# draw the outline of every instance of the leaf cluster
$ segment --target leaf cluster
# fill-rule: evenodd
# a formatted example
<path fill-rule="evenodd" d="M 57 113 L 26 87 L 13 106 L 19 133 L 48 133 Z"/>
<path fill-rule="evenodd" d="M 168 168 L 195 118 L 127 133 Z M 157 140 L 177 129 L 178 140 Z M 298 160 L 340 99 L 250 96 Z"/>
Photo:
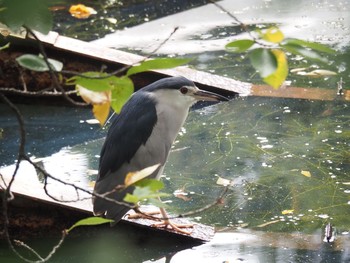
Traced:
<path fill-rule="evenodd" d="M 228 52 L 240 53 L 247 52 L 252 65 L 262 78 L 263 81 L 274 88 L 279 88 L 283 83 L 288 75 L 288 66 L 287 55 L 289 54 L 298 55 L 317 62 L 327 63 L 328 61 L 324 54 L 333 54 L 336 52 L 327 46 L 318 43 L 292 38 L 286 38 L 281 30 L 276 25 L 263 30 L 256 31 L 257 37 L 253 39 L 241 39 L 230 42 L 225 47 Z"/>

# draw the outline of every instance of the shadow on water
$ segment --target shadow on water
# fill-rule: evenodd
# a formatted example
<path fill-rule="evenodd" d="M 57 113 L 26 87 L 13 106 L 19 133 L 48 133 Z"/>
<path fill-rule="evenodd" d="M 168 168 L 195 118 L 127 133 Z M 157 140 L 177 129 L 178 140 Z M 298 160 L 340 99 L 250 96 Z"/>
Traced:
<path fill-rule="evenodd" d="M 248 262 L 320 262 L 345 262 L 349 261 L 350 189 L 350 157 L 349 152 L 350 112 L 348 103 L 339 101 L 328 102 L 300 100 L 260 98 L 243 98 L 192 111 L 173 148 L 164 172 L 165 191 L 171 195 L 164 199 L 170 206 L 169 210 L 176 214 L 193 210 L 214 202 L 225 186 L 217 183 L 219 177 L 229 184 L 229 192 L 221 204 L 194 216 L 192 220 L 217 227 L 218 232 L 210 243 L 191 249 L 178 252 L 170 262 L 183 262 L 184 258 L 204 262 L 211 262 L 215 259 L 230 260 L 242 259 Z M 123 251 L 131 258 L 130 262 L 146 262 L 151 259 L 165 262 L 164 255 L 155 253 L 166 249 L 166 243 L 162 249 L 152 242 L 152 237 L 147 237 L 140 247 L 138 240 L 122 229 L 111 234 L 98 233 L 88 237 L 70 237 L 56 256 L 68 262 L 70 258 L 95 259 L 99 255 L 106 257 L 105 262 L 112 261 Z M 43 165 L 50 172 L 61 178 L 88 188 L 96 173 L 98 156 L 103 140 L 96 140 L 64 148 L 55 153 L 47 147 L 47 154 L 41 151 Z M 323 243 L 324 227 L 329 222 L 333 225 L 337 236 L 333 243 Z M 57 114 L 55 123 L 48 124 L 61 132 L 64 126 L 68 131 L 65 112 L 61 111 L 62 115 Z M 66 137 L 52 132 L 51 127 L 42 130 L 48 132 L 50 137 L 54 136 L 59 144 L 66 142 Z M 34 247 L 47 247 L 47 241 L 37 240 Z M 78 131 L 83 138 L 92 132 L 85 128 Z M 28 169 L 20 169 L 19 176 L 31 176 Z M 59 192 L 60 186 L 52 182 L 52 188 Z M 137 255 L 149 252 L 151 256 L 144 258 Z M 9 171 L 9 167 L 2 167 L 0 172 Z M 53 116 L 47 107 L 46 116 Z M 9 141 L 7 147 L 13 146 L 13 141 Z M 34 169 L 31 178 L 37 177 Z M 147 243 L 148 252 L 143 252 Z M 34 106 L 32 114 L 36 115 Z"/>

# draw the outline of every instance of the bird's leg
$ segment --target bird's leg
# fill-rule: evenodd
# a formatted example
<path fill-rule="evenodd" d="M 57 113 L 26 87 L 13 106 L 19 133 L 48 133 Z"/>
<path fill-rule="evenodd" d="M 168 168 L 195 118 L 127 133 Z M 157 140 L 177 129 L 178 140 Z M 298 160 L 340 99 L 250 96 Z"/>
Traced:
<path fill-rule="evenodd" d="M 191 232 L 181 229 L 182 228 L 193 228 L 193 224 L 176 224 L 170 221 L 166 212 L 164 208 L 159 208 L 163 219 L 163 222 L 153 224 L 152 226 L 157 227 L 163 227 L 167 228 L 168 226 L 172 228 L 174 230 L 180 233 L 188 235 L 191 235 Z"/>

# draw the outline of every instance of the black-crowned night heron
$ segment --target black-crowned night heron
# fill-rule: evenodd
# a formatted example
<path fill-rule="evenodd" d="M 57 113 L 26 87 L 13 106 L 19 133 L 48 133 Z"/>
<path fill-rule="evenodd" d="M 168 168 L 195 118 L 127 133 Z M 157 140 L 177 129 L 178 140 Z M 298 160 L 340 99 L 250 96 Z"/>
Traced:
<path fill-rule="evenodd" d="M 133 191 L 133 187 L 129 187 L 121 191 L 113 191 L 118 185 L 123 185 L 126 175 L 130 172 L 136 172 L 156 164 L 160 164 L 156 171 L 151 174 L 148 178 L 154 178 L 159 179 L 162 172 L 170 150 L 173 143 L 188 114 L 189 108 L 197 101 L 222 101 L 227 99 L 217 94 L 198 89 L 193 82 L 183 77 L 171 77 L 162 79 L 153 83 L 134 93 L 122 109 L 119 115 L 113 120 L 101 151 L 98 177 L 94 188 L 94 192 L 102 195 L 109 192 L 106 196 L 115 200 L 122 202 L 126 194 Z M 93 205 L 94 214 L 113 219 L 117 222 L 123 217 L 130 208 L 99 198 L 93 198 Z M 169 220 L 165 220 L 165 226 L 169 225 L 178 230 Z M 165 211 L 161 208 L 162 217 L 167 219 Z"/>

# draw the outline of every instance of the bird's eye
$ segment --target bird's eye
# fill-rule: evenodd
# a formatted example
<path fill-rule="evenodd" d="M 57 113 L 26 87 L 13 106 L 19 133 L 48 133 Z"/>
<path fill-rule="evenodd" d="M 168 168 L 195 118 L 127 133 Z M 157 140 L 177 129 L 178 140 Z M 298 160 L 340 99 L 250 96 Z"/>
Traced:
<path fill-rule="evenodd" d="M 182 87 L 181 86 L 180 91 L 182 94 L 187 94 L 188 90 L 188 88 L 186 87 Z"/>

